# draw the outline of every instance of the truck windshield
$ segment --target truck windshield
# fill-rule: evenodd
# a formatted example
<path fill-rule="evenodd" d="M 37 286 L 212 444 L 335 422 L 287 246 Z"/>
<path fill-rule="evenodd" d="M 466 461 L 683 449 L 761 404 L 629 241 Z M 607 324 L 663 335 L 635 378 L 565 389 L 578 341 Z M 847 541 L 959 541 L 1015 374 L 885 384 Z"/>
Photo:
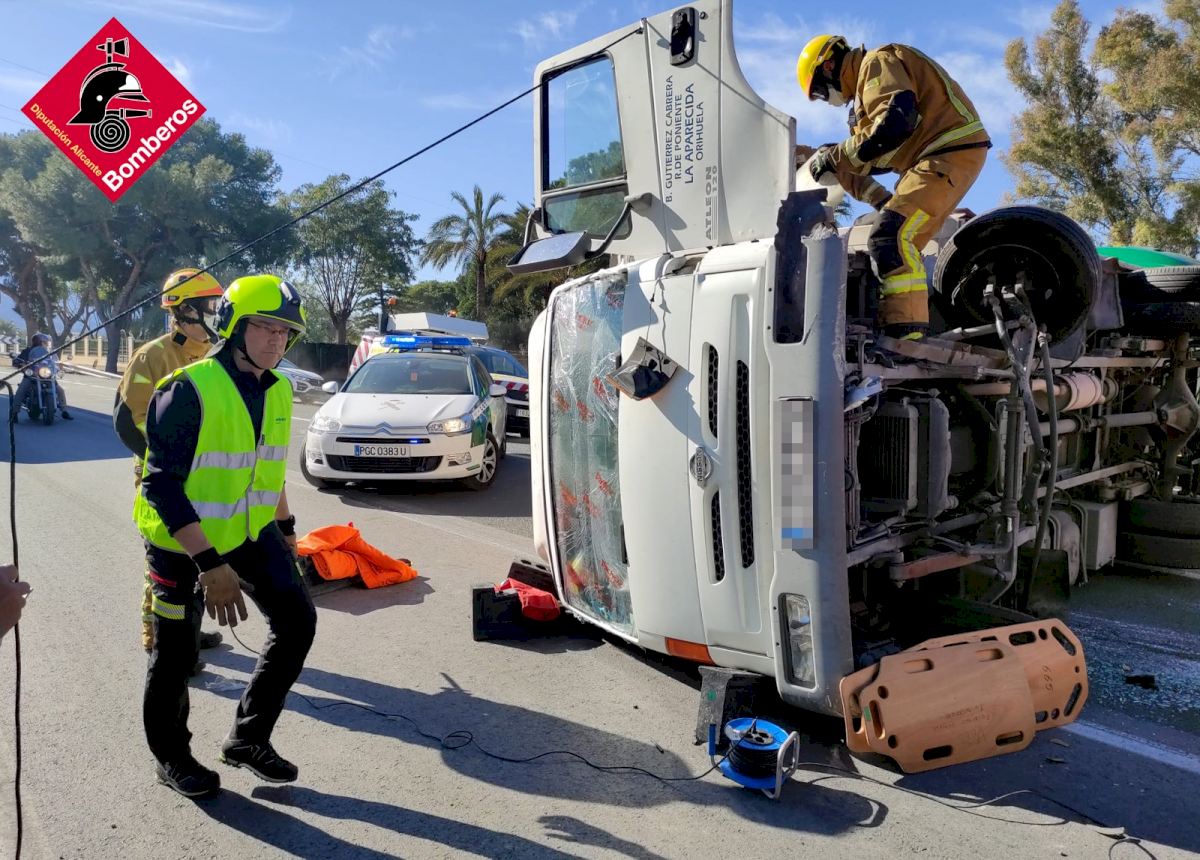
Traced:
<path fill-rule="evenodd" d="M 621 212 L 627 191 L 625 166 L 618 113 L 613 63 L 606 56 L 558 73 L 548 81 L 544 91 L 544 195 L 542 203 L 547 228 L 555 233 L 581 231 L 600 236 L 606 235 Z"/>
<path fill-rule="evenodd" d="M 455 356 L 436 357 L 427 355 L 413 355 L 401 357 L 380 357 L 366 362 L 352 378 L 345 389 L 345 393 L 368 394 L 468 394 L 472 393 L 466 360 Z"/>

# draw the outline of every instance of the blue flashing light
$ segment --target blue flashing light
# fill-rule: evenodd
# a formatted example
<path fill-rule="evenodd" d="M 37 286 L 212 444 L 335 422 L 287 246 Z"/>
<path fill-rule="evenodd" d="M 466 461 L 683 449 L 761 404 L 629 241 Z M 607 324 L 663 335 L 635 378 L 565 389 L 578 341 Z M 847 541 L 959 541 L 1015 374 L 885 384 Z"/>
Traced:
<path fill-rule="evenodd" d="M 387 349 L 404 350 L 412 350 L 424 348 L 463 348 L 470 347 L 472 343 L 469 338 L 456 336 L 387 335 L 383 340 L 383 344 Z"/>

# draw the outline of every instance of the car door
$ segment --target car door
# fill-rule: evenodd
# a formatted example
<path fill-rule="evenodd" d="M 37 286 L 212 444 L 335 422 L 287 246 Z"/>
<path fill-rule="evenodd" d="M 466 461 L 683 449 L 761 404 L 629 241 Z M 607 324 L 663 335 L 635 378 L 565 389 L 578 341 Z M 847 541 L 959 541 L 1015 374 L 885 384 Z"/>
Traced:
<path fill-rule="evenodd" d="M 507 407 L 503 397 L 492 397 L 490 390 L 493 383 L 493 379 L 478 355 L 473 355 L 472 361 L 478 388 L 478 392 L 482 402 L 486 403 L 490 412 L 493 432 L 498 440 L 503 440 L 505 432 L 505 426 L 507 414 Z"/>

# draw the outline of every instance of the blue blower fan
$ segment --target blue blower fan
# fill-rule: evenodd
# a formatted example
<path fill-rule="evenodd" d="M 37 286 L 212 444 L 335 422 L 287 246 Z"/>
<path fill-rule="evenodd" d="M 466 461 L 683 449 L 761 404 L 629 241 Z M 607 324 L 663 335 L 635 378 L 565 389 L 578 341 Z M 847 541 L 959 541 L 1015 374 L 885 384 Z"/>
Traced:
<path fill-rule="evenodd" d="M 725 726 L 724 733 L 730 744 L 729 753 L 717 760 L 717 726 L 710 723 L 708 745 L 710 759 L 725 777 L 744 787 L 762 791 L 767 797 L 777 800 L 781 793 L 783 785 L 797 769 L 799 749 L 797 732 L 787 732 L 777 725 L 757 717 L 732 719 Z"/>

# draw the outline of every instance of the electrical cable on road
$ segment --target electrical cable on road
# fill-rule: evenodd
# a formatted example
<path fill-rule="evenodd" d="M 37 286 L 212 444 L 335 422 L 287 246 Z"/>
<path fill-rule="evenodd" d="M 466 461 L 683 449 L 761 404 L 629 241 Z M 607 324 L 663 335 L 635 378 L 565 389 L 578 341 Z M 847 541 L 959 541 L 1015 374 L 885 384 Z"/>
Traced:
<path fill-rule="evenodd" d="M 539 82 L 355 185 L 252 240 L 172 286 L 171 290 L 237 257 L 254 246 L 310 217 L 409 162 L 430 151 L 544 86 L 544 81 Z M 14 727 L 16 756 L 14 790 L 16 813 L 16 842 L 15 857 L 20 860 L 23 834 L 23 817 L 20 789 L 22 761 L 21 748 L 20 700 L 21 662 L 19 630 L 19 624 L 13 628 L 15 663 L 15 712 Z M 16 413 L 12 407 L 16 396 L 9 381 L 22 373 L 21 369 L 15 369 L 0 380 L 0 386 L 7 390 L 10 404 L 9 427 L 10 455 L 10 519 L 14 566 L 17 561 L 16 495 L 15 491 L 16 457 L 15 431 Z M 67 341 L 42 358 L 54 357 L 70 346 L 161 298 L 167 290 L 152 295 Z M 602 55 L 611 48 L 629 38 L 644 31 L 638 26 L 582 59 Z M 19 65 L 4 58 L 0 59 L 13 65 Z"/>
<path fill-rule="evenodd" d="M 288 693 L 299 698 L 316 711 L 339 707 L 350 707 L 388 720 L 405 722 L 421 737 L 438 743 L 440 748 L 450 751 L 472 746 L 487 758 L 513 764 L 525 764 L 553 756 L 564 756 L 578 761 L 599 772 L 626 776 L 643 775 L 665 784 L 683 783 L 699 781 L 718 769 L 725 759 L 741 757 L 745 762 L 745 756 L 734 743 L 721 759 L 699 774 L 679 777 L 664 776 L 639 766 L 629 765 L 598 765 L 579 752 L 567 749 L 554 749 L 518 758 L 496 753 L 482 746 L 470 730 L 460 729 L 441 735 L 427 731 L 413 718 L 404 713 L 384 711 L 373 706 L 347 700 L 337 700 L 321 704 L 293 689 Z M 981 801 L 963 804 L 949 802 L 930 794 L 871 777 L 847 767 L 824 762 L 800 761 L 796 767 L 831 772 L 830 776 L 809 780 L 806 784 L 813 785 L 826 779 L 847 778 L 866 782 L 936 804 L 957 812 L 999 822 L 1034 827 L 1062 826 L 1073 822 L 1065 818 L 1044 822 L 1030 822 L 983 814 L 975 810 L 994 806 L 1003 800 L 1022 795 L 1037 797 L 1073 814 L 1113 841 L 1108 851 L 1110 859 L 1115 848 L 1122 844 L 1133 845 L 1152 860 L 1156 857 L 1135 837 L 1128 836 L 1122 827 L 1107 825 L 1088 814 L 1054 797 L 1035 789 L 1018 789 Z M 240 639 L 234 626 L 229 629 L 237 643 L 252 654 L 260 654 Z M 765 763 L 756 760 L 749 765 L 752 770 Z M 769 772 L 774 773 L 773 763 Z"/>

